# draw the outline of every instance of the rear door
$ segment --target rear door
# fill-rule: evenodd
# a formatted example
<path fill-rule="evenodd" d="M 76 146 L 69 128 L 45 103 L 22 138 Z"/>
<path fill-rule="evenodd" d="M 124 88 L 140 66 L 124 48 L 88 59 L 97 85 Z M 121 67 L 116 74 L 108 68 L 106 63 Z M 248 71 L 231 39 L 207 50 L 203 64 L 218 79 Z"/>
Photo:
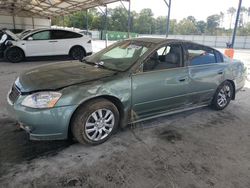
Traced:
<path fill-rule="evenodd" d="M 186 43 L 184 47 L 185 51 L 185 63 L 188 67 L 189 75 L 189 83 L 188 87 L 189 99 L 189 104 L 205 104 L 209 102 L 212 98 L 218 86 L 222 81 L 224 73 L 226 66 L 222 59 L 220 53 L 215 50 L 211 48 L 196 44 L 190 43 Z"/>
<path fill-rule="evenodd" d="M 50 42 L 50 38 L 51 34 L 49 30 L 44 30 L 46 31 L 41 31 L 30 35 L 26 37 L 25 41 L 26 42 L 22 44 L 25 45 L 26 50 L 25 52 L 26 56 L 42 56 L 53 55 L 53 43 Z"/>
<path fill-rule="evenodd" d="M 53 50 L 56 56 L 57 55 L 64 55 L 69 54 L 69 51 L 71 47 L 78 44 L 79 45 L 80 43 L 79 38 L 83 36 L 82 35 L 74 32 L 61 30 L 52 30 L 51 33 L 51 41 L 53 44 Z"/>
<path fill-rule="evenodd" d="M 159 49 L 152 54 L 145 62 L 141 68 L 141 70 L 133 75 L 132 76 L 132 105 L 133 111 L 136 115 L 136 119 L 141 119 L 160 114 L 173 110 L 185 107 L 188 81 L 188 72 L 187 68 L 183 66 L 182 59 L 182 48 L 180 44 L 176 44 L 174 45 L 167 45 Z M 175 48 L 175 52 L 170 50 Z M 168 53 L 165 53 L 167 49 Z"/>

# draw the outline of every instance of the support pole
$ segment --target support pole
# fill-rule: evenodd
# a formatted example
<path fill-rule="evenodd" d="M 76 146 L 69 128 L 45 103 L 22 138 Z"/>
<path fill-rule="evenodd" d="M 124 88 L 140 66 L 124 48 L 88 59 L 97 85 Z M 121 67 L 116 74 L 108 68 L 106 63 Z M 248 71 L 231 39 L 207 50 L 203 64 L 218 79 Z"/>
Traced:
<path fill-rule="evenodd" d="M 131 22 L 131 0 L 129 0 L 129 4 L 128 15 L 128 38 L 130 38 Z"/>
<path fill-rule="evenodd" d="M 86 30 L 88 33 L 88 9 L 86 9 Z"/>
<path fill-rule="evenodd" d="M 63 15 L 63 27 L 65 27 L 65 25 L 64 14 Z"/>
<path fill-rule="evenodd" d="M 32 25 L 33 29 L 35 29 L 34 18 L 33 16 L 32 18 Z"/>
<path fill-rule="evenodd" d="M 15 17 L 14 15 L 12 16 L 13 20 L 13 26 L 14 32 L 16 30 Z"/>
<path fill-rule="evenodd" d="M 237 30 L 239 19 L 240 12 L 241 8 L 242 0 L 239 0 L 238 8 L 237 13 L 235 24 L 232 38 L 231 47 L 232 48 L 234 48 L 235 38 Z"/>
<path fill-rule="evenodd" d="M 164 0 L 168 8 L 167 22 L 166 25 L 166 39 L 168 37 L 169 33 L 170 18 L 171 8 L 171 0 L 169 0 L 169 2 L 168 4 L 166 0 Z"/>
<path fill-rule="evenodd" d="M 108 44 L 108 40 L 107 27 L 107 17 L 108 11 L 107 10 L 107 6 L 106 4 L 105 13 L 105 46 L 106 48 Z"/>

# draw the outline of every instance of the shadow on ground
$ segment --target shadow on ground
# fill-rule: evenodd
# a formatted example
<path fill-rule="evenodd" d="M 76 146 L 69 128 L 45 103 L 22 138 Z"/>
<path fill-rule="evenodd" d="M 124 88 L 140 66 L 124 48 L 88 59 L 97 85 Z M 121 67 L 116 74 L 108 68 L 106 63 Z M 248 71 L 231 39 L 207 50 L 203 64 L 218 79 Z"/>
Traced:
<path fill-rule="evenodd" d="M 4 173 L 4 169 L 6 169 L 6 165 L 9 166 L 15 165 L 21 163 L 25 161 L 29 161 L 33 159 L 41 157 L 45 157 L 55 155 L 60 151 L 74 143 L 73 141 L 30 141 L 26 132 L 21 130 L 17 129 L 17 122 L 7 117 L 2 117 L 4 118 L 0 118 L 0 127 L 2 127 L 0 134 L 1 141 L 0 148 L 0 176 Z"/>

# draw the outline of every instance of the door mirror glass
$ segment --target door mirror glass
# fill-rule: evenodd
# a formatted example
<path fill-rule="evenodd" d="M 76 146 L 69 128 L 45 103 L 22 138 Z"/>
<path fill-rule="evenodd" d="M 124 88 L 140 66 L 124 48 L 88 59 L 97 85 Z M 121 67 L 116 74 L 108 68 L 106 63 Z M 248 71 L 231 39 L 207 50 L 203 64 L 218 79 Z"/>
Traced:
<path fill-rule="evenodd" d="M 34 39 L 32 37 L 28 37 L 28 41 L 32 41 Z"/>

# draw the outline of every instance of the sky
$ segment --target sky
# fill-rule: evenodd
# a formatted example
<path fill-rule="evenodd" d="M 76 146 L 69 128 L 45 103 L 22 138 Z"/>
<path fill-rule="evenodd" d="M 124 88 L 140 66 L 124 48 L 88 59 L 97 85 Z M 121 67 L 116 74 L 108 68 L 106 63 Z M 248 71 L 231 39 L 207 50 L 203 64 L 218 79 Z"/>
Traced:
<path fill-rule="evenodd" d="M 193 16 L 198 20 L 206 20 L 206 18 L 210 15 L 214 14 L 218 14 L 222 12 L 226 13 L 229 7 L 233 7 L 237 8 L 239 0 L 172 0 L 171 17 L 171 19 L 177 19 L 178 21 L 186 17 L 191 15 Z M 164 1 L 165 0 L 131 0 L 131 10 L 135 10 L 136 12 L 140 12 L 141 9 L 146 8 L 151 8 L 154 14 L 154 17 L 162 16 L 166 16 L 167 14 L 167 7 Z M 249 7 L 250 7 L 250 0 L 242 0 L 242 6 Z M 112 8 L 116 6 L 120 5 L 120 2 L 116 3 L 112 4 L 114 5 L 109 5 L 111 9 Z M 127 5 L 126 1 L 124 4 Z"/>

